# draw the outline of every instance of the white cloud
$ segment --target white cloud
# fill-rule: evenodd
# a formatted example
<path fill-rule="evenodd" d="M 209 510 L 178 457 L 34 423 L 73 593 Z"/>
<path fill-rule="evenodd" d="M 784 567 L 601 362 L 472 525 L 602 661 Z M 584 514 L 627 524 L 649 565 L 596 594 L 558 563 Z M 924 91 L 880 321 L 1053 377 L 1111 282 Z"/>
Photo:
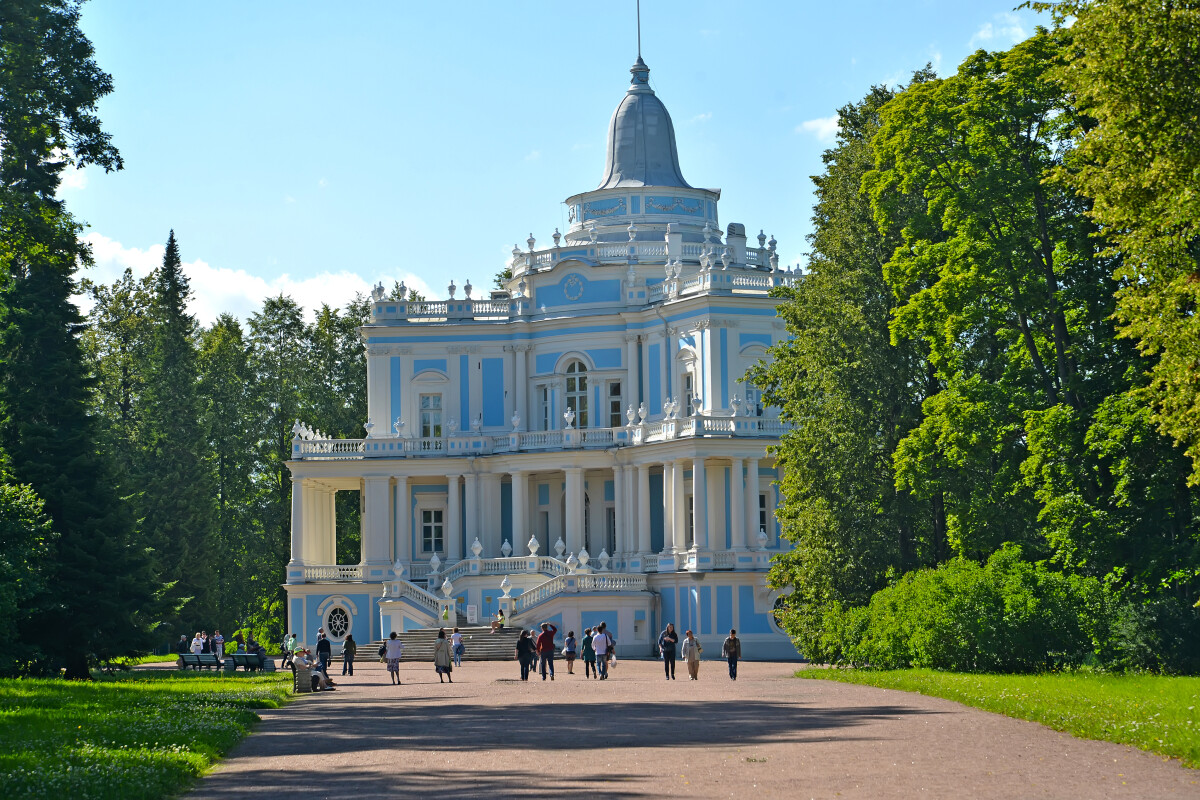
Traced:
<path fill-rule="evenodd" d="M 328 183 L 325 178 L 320 178 L 317 183 L 318 187 L 323 188 L 327 187 Z"/>
<path fill-rule="evenodd" d="M 533 150 L 525 156 L 525 161 L 532 161 L 536 160 L 540 158 L 541 154 L 539 150 Z"/>
<path fill-rule="evenodd" d="M 283 198 L 283 201 L 288 204 L 292 204 L 296 202 L 296 200 L 293 196 L 285 194 Z"/>
<path fill-rule="evenodd" d="M 1002 48 L 1023 41 L 1029 35 L 1024 28 L 1018 16 L 1009 12 L 994 15 L 993 21 L 985 22 L 971 38 L 968 45 L 972 49 L 993 47 Z"/>
<path fill-rule="evenodd" d="M 264 299 L 282 294 L 290 296 L 305 309 L 310 318 L 323 302 L 340 308 L 353 299 L 356 293 L 368 294 L 375 283 L 382 282 L 389 291 L 397 279 L 431 299 L 443 296 L 441 291 L 434 291 L 420 277 L 408 272 L 374 275 L 371 280 L 346 271 L 323 273 L 305 278 L 295 278 L 285 273 L 267 279 L 242 270 L 213 266 L 202 259 L 183 263 L 183 268 L 190 281 L 193 297 L 190 310 L 203 325 L 211 324 L 220 313 L 230 313 L 244 320 L 260 308 Z M 83 275 L 98 283 L 112 283 L 128 267 L 136 277 L 144 277 L 161 265 L 165 246 L 159 243 L 146 249 L 125 246 L 98 233 L 90 233 L 85 238 L 92 248 L 96 266 Z M 76 298 L 77 303 L 86 310 L 89 306 L 84 298 Z"/>
<path fill-rule="evenodd" d="M 795 132 L 800 133 L 812 133 L 819 142 L 832 142 L 836 136 L 838 130 L 839 116 L 835 114 L 831 116 L 805 121 L 796 127 Z"/>
<path fill-rule="evenodd" d="M 709 121 L 713 116 L 712 112 L 705 112 L 696 115 L 689 119 L 687 123 L 691 124 Z"/>

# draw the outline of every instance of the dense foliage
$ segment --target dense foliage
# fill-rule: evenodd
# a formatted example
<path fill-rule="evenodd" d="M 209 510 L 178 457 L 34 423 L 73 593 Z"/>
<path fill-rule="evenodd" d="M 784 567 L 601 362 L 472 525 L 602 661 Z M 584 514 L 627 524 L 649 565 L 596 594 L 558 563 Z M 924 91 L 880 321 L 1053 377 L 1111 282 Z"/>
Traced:
<path fill-rule="evenodd" d="M 1139 351 L 1115 323 L 1128 292 L 1146 288 L 1129 273 L 1130 254 L 1085 193 L 1088 138 L 1096 123 L 1063 78 L 1087 49 L 1069 28 L 1039 32 L 1006 52 L 976 52 L 946 79 L 922 71 L 902 90 L 877 89 L 841 111 L 838 141 L 818 178 L 810 274 L 780 308 L 794 339 L 774 348 L 774 362 L 751 375 L 796 426 L 779 447 L 785 535 L 797 544 L 774 568 L 772 581 L 792 588 L 786 620 L 802 651 L 819 660 L 889 666 L 916 664 L 964 670 L 1026 670 L 1077 664 L 1087 655 L 1109 665 L 1200 670 L 1200 618 L 1191 606 L 1200 590 L 1200 493 L 1187 485 L 1192 466 L 1150 399 L 1161 362 L 1151 347 Z M 1065 615 L 1054 629 L 1047 619 L 1016 619 L 1010 610 L 1026 601 Z M 1008 595 L 1015 574 L 1037 578 L 1015 598 Z"/>

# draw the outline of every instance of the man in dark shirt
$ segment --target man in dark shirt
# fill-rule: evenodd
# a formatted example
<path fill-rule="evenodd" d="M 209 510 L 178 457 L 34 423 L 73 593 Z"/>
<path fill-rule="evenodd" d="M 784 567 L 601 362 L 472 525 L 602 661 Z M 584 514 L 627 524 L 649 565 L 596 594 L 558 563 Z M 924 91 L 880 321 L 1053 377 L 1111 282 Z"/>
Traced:
<path fill-rule="evenodd" d="M 548 666 L 550 679 L 554 680 L 554 655 L 555 645 L 554 638 L 558 628 L 547 622 L 540 624 L 541 632 L 536 639 L 536 649 L 540 659 L 540 671 L 542 678 L 546 680 Z"/>
<path fill-rule="evenodd" d="M 323 633 L 319 635 L 316 645 L 316 656 L 321 665 L 321 671 L 327 673 L 329 664 L 332 657 L 331 648 L 331 644 L 327 636 Z"/>

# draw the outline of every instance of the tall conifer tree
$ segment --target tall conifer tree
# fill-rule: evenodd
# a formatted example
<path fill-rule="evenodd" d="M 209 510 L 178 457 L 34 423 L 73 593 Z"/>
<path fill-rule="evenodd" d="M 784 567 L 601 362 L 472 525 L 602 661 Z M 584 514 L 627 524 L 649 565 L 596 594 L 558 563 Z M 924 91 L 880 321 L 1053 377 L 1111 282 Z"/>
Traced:
<path fill-rule="evenodd" d="M 160 580 L 172 584 L 171 598 L 185 603 L 180 613 L 188 628 L 210 626 L 211 594 L 215 589 L 213 533 L 213 488 L 199 392 L 196 342 L 197 324 L 186 308 L 191 292 L 172 229 L 167 242 L 162 266 L 151 277 L 149 314 L 153 327 L 148 349 L 148 365 L 141 418 L 139 486 L 143 537 L 153 546 Z"/>
<path fill-rule="evenodd" d="M 20 637 L 67 667 L 67 678 L 87 678 L 89 658 L 109 656 L 146 646 L 155 615 L 155 590 L 145 554 L 133 547 L 133 518 L 113 488 L 110 464 L 97 448 L 98 428 L 89 411 L 90 382 L 84 371 L 79 335 L 83 320 L 70 297 L 76 293 L 75 270 L 91 256 L 78 237 L 80 228 L 55 196 L 64 164 L 96 164 L 108 170 L 121 168 L 121 158 L 93 113 L 97 100 L 112 91 L 111 78 L 96 66 L 90 41 L 79 31 L 79 5 L 65 0 L 8 0 L 0 5 L 0 223 L 0 446 L 7 454 L 14 480 L 30 485 L 42 499 L 58 538 L 47 583 L 53 602 L 25 625 Z"/>

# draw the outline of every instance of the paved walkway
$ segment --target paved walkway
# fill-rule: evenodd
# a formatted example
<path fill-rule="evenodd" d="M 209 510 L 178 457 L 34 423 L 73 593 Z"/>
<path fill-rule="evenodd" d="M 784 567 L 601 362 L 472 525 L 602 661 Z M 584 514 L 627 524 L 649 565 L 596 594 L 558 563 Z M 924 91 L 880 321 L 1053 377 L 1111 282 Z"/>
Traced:
<path fill-rule="evenodd" d="M 455 672 L 455 683 L 439 685 L 431 664 L 404 664 L 401 687 L 391 686 L 381 664 L 360 665 L 356 676 L 338 681 L 338 691 L 303 696 L 286 708 L 261 712 L 264 721 L 194 793 L 196 798 L 334 798 L 338 800 L 557 797 L 570 794 L 607 798 L 649 797 L 787 799 L 817 797 L 898 798 L 1200 798 L 1200 773 L 1128 747 L 1078 739 L 1032 724 L 917 695 L 830 682 L 791 680 L 792 664 L 742 663 L 738 682 L 729 682 L 723 662 L 704 662 L 699 682 L 689 682 L 682 664 L 676 682 L 665 682 L 658 662 L 622 661 L 607 683 L 567 675 L 561 662 L 557 681 L 518 682 L 516 663 L 470 663 Z"/>

